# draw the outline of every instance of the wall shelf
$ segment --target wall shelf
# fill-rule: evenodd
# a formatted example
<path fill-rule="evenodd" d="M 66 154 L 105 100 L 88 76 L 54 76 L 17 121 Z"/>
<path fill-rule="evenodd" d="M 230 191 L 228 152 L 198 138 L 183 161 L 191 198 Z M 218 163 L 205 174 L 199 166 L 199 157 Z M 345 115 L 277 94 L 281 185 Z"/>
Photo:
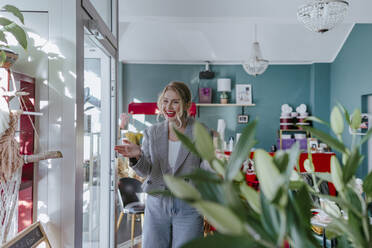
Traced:
<path fill-rule="evenodd" d="M 230 107 L 236 106 L 240 106 L 244 107 L 249 106 L 255 106 L 255 104 L 242 104 L 230 103 L 226 104 L 216 103 L 196 103 L 196 106 L 199 107 L 227 107 L 232 106 Z"/>
<path fill-rule="evenodd" d="M 256 105 L 254 104 L 245 104 L 229 103 L 225 104 L 217 103 L 196 103 L 196 107 L 198 108 L 197 115 L 198 113 L 198 117 L 200 117 L 200 112 L 199 108 L 202 107 L 241 107 L 242 109 L 242 115 L 244 115 L 244 107 L 252 107 Z"/>

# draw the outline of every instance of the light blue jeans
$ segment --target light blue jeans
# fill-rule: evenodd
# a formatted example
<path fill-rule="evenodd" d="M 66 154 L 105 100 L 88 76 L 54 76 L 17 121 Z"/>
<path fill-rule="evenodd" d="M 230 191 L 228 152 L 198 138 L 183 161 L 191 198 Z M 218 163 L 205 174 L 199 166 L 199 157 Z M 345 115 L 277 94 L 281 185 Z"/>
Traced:
<path fill-rule="evenodd" d="M 178 248 L 189 241 L 202 236 L 203 234 L 203 219 L 196 209 L 179 199 L 159 196 L 152 196 L 148 195 L 146 202 L 145 214 L 143 228 L 143 241 L 142 248 Z"/>

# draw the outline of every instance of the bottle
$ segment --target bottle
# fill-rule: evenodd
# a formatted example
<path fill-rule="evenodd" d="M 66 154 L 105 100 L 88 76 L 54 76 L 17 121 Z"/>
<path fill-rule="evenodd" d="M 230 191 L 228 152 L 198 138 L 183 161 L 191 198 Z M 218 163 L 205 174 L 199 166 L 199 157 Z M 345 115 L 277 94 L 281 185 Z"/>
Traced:
<path fill-rule="evenodd" d="M 271 148 L 271 152 L 276 152 L 277 150 L 277 149 L 276 145 L 272 145 Z"/>
<path fill-rule="evenodd" d="M 231 153 L 233 151 L 234 143 L 234 138 L 231 136 L 229 139 L 228 145 L 228 149 Z"/>

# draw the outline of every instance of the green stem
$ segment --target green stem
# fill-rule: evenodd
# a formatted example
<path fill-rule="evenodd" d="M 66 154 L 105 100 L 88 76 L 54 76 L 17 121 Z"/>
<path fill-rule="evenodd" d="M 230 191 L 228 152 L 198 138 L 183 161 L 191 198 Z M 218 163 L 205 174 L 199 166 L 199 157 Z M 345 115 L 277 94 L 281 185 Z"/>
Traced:
<path fill-rule="evenodd" d="M 320 193 L 320 191 L 318 185 L 316 181 L 316 177 L 315 176 L 314 171 L 312 171 L 311 174 L 313 182 L 313 186 L 316 192 L 319 193 Z M 311 149 L 308 141 L 307 147 L 308 157 L 311 168 L 312 167 L 314 166 L 313 163 Z M 315 171 L 315 166 L 314 169 Z"/>
<path fill-rule="evenodd" d="M 277 246 L 282 246 L 283 244 L 286 232 L 287 218 L 285 211 L 282 207 L 279 211 L 281 223 L 280 221 L 280 233 Z"/>

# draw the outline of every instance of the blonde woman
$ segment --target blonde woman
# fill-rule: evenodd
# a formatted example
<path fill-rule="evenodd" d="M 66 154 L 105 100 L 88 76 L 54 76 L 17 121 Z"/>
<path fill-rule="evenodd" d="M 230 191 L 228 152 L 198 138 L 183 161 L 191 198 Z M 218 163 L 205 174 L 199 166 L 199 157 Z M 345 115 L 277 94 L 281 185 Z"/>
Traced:
<path fill-rule="evenodd" d="M 170 82 L 163 90 L 158 99 L 157 105 L 161 115 L 165 117 L 165 121 L 156 124 L 145 130 L 144 135 L 143 143 L 141 147 L 127 141 L 124 145 L 116 146 L 115 150 L 124 156 L 129 157 L 132 163 L 132 168 L 141 176 L 146 178 L 142 186 L 145 192 L 157 190 L 166 190 L 163 175 L 168 174 L 179 176 L 188 174 L 198 168 L 210 169 L 207 163 L 202 163 L 201 159 L 193 154 L 185 147 L 181 143 L 178 139 L 173 129 L 174 128 L 192 139 L 192 133 L 194 121 L 188 114 L 188 110 L 191 104 L 191 93 L 187 85 L 182 82 Z M 197 211 L 185 202 L 179 199 L 157 195 L 153 196 L 149 195 L 146 202 L 145 215 L 143 234 L 143 248 L 176 248 L 180 247 L 187 242 L 203 235 L 203 219 Z"/>

